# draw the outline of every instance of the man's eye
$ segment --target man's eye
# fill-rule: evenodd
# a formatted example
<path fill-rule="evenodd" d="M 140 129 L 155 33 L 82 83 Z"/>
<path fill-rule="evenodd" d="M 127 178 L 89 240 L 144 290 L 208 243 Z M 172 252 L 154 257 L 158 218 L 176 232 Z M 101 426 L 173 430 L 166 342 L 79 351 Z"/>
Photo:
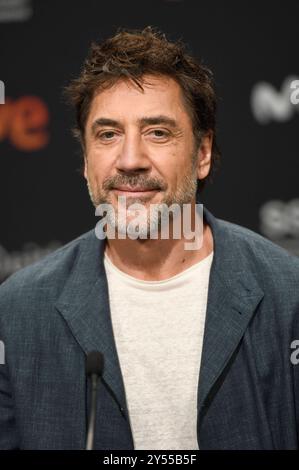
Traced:
<path fill-rule="evenodd" d="M 110 140 L 114 137 L 116 133 L 113 131 L 104 131 L 106 132 L 102 132 L 98 134 L 98 137 L 104 140 Z"/>
<path fill-rule="evenodd" d="M 165 138 L 169 136 L 169 132 L 166 131 L 162 129 L 155 129 L 150 132 L 150 133 L 155 135 L 153 136 L 159 139 Z"/>

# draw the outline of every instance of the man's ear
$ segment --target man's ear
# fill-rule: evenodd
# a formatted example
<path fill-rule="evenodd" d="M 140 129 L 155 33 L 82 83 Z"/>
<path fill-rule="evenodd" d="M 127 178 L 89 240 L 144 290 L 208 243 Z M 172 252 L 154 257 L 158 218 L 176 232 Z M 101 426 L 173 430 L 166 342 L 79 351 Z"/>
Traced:
<path fill-rule="evenodd" d="M 208 130 L 201 139 L 200 145 L 197 151 L 198 153 L 198 158 L 197 171 L 198 179 L 202 180 L 207 177 L 210 171 L 211 163 L 212 150 L 213 136 L 213 132 Z"/>
<path fill-rule="evenodd" d="M 87 180 L 87 159 L 85 154 L 83 155 L 84 157 L 84 171 L 83 173 L 86 180 Z"/>

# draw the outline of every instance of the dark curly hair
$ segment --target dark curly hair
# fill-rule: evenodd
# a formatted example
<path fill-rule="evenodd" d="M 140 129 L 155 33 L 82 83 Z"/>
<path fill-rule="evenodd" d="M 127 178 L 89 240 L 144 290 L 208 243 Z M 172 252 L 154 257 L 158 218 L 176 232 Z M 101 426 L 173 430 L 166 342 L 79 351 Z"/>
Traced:
<path fill-rule="evenodd" d="M 67 97 L 76 110 L 76 126 L 73 130 L 74 135 L 78 138 L 84 151 L 85 127 L 92 100 L 96 93 L 111 86 L 121 79 L 130 79 L 143 91 L 144 75 L 166 75 L 177 81 L 181 88 L 186 106 L 192 119 L 195 142 L 199 146 L 202 137 L 208 130 L 213 132 L 213 138 L 211 162 L 211 169 L 209 175 L 203 180 L 198 181 L 199 188 L 203 188 L 207 180 L 211 178 L 220 161 L 220 154 L 216 140 L 216 95 L 211 71 L 188 53 L 182 41 L 172 42 L 166 39 L 165 35 L 152 27 L 149 26 L 142 30 L 135 30 L 119 29 L 114 36 L 99 43 L 92 43 L 79 77 L 73 80 L 64 90 Z"/>

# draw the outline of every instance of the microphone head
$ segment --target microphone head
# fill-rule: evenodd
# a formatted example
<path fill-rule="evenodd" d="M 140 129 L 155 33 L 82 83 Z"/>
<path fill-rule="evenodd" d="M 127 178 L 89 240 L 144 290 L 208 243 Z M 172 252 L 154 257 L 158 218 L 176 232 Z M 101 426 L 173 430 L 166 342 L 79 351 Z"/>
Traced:
<path fill-rule="evenodd" d="M 92 351 L 88 353 L 86 360 L 86 372 L 87 376 L 89 376 L 95 374 L 98 376 L 102 375 L 103 370 L 104 366 L 104 357 L 102 353 L 98 351 Z"/>

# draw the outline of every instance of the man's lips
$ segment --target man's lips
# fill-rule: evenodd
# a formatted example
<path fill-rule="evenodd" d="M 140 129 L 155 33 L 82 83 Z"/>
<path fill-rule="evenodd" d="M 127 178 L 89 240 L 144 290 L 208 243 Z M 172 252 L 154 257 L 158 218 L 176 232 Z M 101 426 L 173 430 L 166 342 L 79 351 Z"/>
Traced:
<path fill-rule="evenodd" d="M 113 189 L 116 193 L 126 195 L 126 194 L 129 195 L 133 196 L 134 195 L 143 195 L 148 193 L 152 193 L 160 190 L 156 188 L 150 188 L 134 187 L 134 188 L 127 186 L 119 186 Z"/>

